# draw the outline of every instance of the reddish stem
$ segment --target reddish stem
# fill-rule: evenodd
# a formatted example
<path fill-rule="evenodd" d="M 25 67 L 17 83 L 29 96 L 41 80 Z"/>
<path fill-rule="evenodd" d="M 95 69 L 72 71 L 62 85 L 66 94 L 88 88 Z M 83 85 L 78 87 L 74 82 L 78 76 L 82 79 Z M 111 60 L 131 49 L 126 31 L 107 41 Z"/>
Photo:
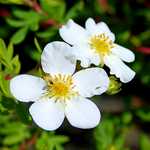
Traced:
<path fill-rule="evenodd" d="M 36 143 L 37 138 L 37 134 L 33 135 L 33 137 L 27 141 L 21 144 L 19 148 L 19 150 L 26 150 L 30 147 Z"/>
<path fill-rule="evenodd" d="M 104 10 L 108 10 L 109 7 L 108 0 L 98 0 L 99 5 L 102 6 L 102 7 Z"/>
<path fill-rule="evenodd" d="M 96 16 L 95 18 L 95 22 L 98 23 L 101 21 L 101 17 L 100 16 Z"/>
<path fill-rule="evenodd" d="M 137 49 L 136 50 L 144 54 L 145 54 L 149 55 L 150 53 L 150 47 L 137 47 Z"/>
<path fill-rule="evenodd" d="M 50 26 L 56 25 L 57 24 L 55 20 L 49 19 L 47 20 L 46 20 L 41 23 L 42 27 L 46 28 Z"/>
<path fill-rule="evenodd" d="M 30 4 L 29 1 L 27 1 L 28 3 L 32 8 L 34 10 L 39 13 L 43 13 L 45 16 L 49 16 L 48 15 L 45 11 L 44 13 L 41 7 L 37 2 L 37 1 L 32 2 L 32 5 L 30 0 Z M 41 25 L 45 28 L 49 27 L 50 26 L 55 26 L 59 27 L 61 25 L 58 23 L 53 19 L 49 19 L 47 20 L 42 22 Z"/>
<path fill-rule="evenodd" d="M 42 22 L 41 25 L 42 27 L 46 28 L 50 26 L 54 26 L 59 28 L 63 25 L 59 23 L 52 19 L 48 19 L 48 20 Z"/>
<path fill-rule="evenodd" d="M 36 12 L 41 13 L 42 11 L 42 9 L 40 5 L 35 1 L 32 5 L 32 7 Z"/>
<path fill-rule="evenodd" d="M 5 17 L 10 16 L 10 12 L 6 9 L 4 8 L 0 8 L 0 17 Z"/>
<path fill-rule="evenodd" d="M 149 1 L 145 1 L 145 3 L 144 3 L 147 8 L 150 8 L 150 2 Z"/>
<path fill-rule="evenodd" d="M 144 104 L 141 98 L 136 96 L 133 96 L 131 103 L 134 108 L 139 108 L 143 106 Z"/>
<path fill-rule="evenodd" d="M 103 6 L 103 7 L 107 7 L 108 5 L 108 1 L 106 0 L 98 0 L 99 4 Z"/>
<path fill-rule="evenodd" d="M 12 77 L 8 74 L 9 75 L 6 75 L 4 79 L 7 80 L 11 80 Z"/>

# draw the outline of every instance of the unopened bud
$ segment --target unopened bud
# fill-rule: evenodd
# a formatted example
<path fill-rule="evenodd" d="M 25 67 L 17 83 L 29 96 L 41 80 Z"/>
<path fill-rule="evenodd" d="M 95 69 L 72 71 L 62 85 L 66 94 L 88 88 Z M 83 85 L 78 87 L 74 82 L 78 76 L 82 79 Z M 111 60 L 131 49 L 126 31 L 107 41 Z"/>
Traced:
<path fill-rule="evenodd" d="M 117 82 L 117 78 L 113 76 L 110 76 L 109 79 L 110 81 L 108 89 L 106 92 L 107 94 L 112 95 L 117 93 L 121 91 L 121 84 L 118 80 Z"/>
<path fill-rule="evenodd" d="M 116 150 L 116 149 L 113 145 L 112 147 L 111 145 L 110 150 Z"/>

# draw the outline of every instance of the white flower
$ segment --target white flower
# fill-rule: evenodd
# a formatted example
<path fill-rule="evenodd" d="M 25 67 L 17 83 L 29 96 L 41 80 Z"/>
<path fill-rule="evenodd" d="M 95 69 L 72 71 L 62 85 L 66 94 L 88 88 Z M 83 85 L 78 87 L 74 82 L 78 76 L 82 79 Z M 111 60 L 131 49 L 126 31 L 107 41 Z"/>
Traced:
<path fill-rule="evenodd" d="M 42 67 L 47 75 L 42 78 L 37 77 L 30 75 L 19 75 L 13 78 L 10 83 L 10 90 L 14 97 L 20 101 L 25 102 L 34 102 L 30 107 L 29 111 L 33 119 L 38 126 L 46 130 L 55 130 L 60 127 L 65 117 L 66 116 L 71 125 L 76 127 L 85 129 L 95 127 L 99 123 L 100 119 L 100 114 L 99 110 L 95 104 L 87 98 L 93 97 L 92 96 L 101 94 L 107 90 L 109 83 L 109 78 L 104 70 L 96 67 L 79 71 L 75 73 L 75 69 L 76 63 L 69 60 L 69 52 L 70 46 L 63 42 L 52 42 L 47 45 L 44 49 L 41 59 L 42 63 Z"/>
<path fill-rule="evenodd" d="M 87 67 L 91 65 L 89 64 L 95 64 L 96 66 L 100 64 L 104 64 L 110 68 L 110 72 L 111 74 L 115 74 L 121 81 L 125 83 L 131 81 L 135 75 L 135 74 L 136 73 L 123 63 L 123 61 L 128 62 L 133 62 L 135 58 L 134 53 L 127 49 L 115 43 L 114 44 L 115 38 L 115 37 L 108 27 L 104 22 L 101 22 L 96 24 L 93 19 L 89 18 L 86 22 L 85 25 L 85 29 L 74 22 L 73 20 L 69 20 L 67 24 L 62 26 L 59 31 L 60 35 L 63 39 L 63 40 L 72 45 L 73 45 L 72 52 L 76 59 L 81 61 L 81 66 L 83 67 Z"/>

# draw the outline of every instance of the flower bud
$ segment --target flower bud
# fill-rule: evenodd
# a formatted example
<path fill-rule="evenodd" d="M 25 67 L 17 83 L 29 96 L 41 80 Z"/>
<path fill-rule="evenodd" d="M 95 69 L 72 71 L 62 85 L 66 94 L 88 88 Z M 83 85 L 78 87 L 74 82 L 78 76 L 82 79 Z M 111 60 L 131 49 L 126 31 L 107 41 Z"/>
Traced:
<path fill-rule="evenodd" d="M 107 94 L 112 95 L 117 93 L 121 91 L 121 85 L 123 85 L 119 82 L 118 82 L 116 77 L 112 76 L 109 77 L 110 81 L 109 86 L 107 91 L 106 92 Z"/>

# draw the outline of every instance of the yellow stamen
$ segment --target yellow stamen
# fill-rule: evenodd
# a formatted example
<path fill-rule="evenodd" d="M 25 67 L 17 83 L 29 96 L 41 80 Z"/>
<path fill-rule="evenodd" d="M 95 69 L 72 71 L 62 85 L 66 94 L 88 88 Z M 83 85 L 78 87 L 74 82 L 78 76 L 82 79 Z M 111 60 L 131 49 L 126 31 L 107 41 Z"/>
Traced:
<path fill-rule="evenodd" d="M 73 80 L 71 75 L 63 75 L 60 74 L 52 76 L 50 75 L 46 75 L 44 78 L 44 79 L 47 83 L 47 85 L 46 90 L 47 88 L 46 96 L 55 98 L 57 100 L 67 100 L 73 97 L 73 96 L 77 96 L 78 94 L 79 93 L 75 91 L 74 88 Z"/>
<path fill-rule="evenodd" d="M 110 40 L 108 36 L 107 37 L 104 33 L 102 34 L 96 35 L 91 37 L 90 41 L 89 42 L 89 43 L 91 47 L 94 51 L 94 52 L 99 54 L 100 58 L 102 56 L 104 56 L 110 53 L 112 47 L 113 49 L 114 45 L 112 41 Z"/>

